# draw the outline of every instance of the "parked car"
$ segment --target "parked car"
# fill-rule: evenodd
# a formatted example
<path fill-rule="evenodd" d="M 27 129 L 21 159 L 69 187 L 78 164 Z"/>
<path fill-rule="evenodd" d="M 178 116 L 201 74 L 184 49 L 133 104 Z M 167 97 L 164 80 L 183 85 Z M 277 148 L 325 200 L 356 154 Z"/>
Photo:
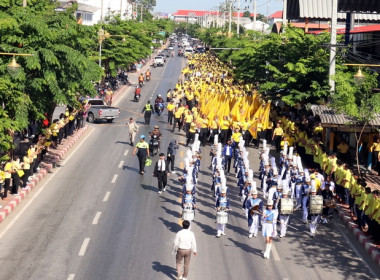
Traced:
<path fill-rule="evenodd" d="M 119 117 L 120 113 L 120 109 L 115 107 L 107 106 L 102 99 L 98 98 L 94 98 L 94 99 L 89 98 L 87 104 L 91 105 L 89 109 L 88 110 L 88 114 L 87 121 L 91 123 L 93 123 L 97 121 L 105 120 L 109 123 L 113 122 L 114 119 Z"/>

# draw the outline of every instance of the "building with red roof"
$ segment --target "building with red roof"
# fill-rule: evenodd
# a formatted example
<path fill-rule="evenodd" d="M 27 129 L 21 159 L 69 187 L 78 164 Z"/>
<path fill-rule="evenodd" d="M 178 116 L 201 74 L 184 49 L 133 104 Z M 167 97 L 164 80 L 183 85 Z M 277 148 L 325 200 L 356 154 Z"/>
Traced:
<path fill-rule="evenodd" d="M 193 23 L 198 22 L 198 23 L 202 20 L 207 20 L 207 18 L 220 18 L 218 19 L 224 18 L 224 13 L 217 11 L 212 11 L 192 10 L 177 10 L 176 12 L 171 15 L 172 19 L 177 22 L 184 22 Z M 244 12 L 240 12 L 239 14 L 241 25 L 245 24 L 245 19 L 249 19 L 249 23 L 250 22 L 249 18 L 243 18 Z M 238 16 L 238 13 L 234 12 L 232 15 L 233 20 L 235 23 Z M 225 18 L 228 19 L 229 14 L 225 12 Z M 252 13 L 249 14 L 252 18 L 255 15 Z"/>

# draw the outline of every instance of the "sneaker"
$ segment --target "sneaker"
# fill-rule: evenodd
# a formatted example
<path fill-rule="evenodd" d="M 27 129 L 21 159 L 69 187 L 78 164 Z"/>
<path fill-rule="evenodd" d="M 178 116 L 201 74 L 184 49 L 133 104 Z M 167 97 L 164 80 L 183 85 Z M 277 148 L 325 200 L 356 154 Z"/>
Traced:
<path fill-rule="evenodd" d="M 253 236 L 252 232 L 251 234 L 249 234 L 248 238 L 252 238 Z"/>
<path fill-rule="evenodd" d="M 282 236 L 284 235 L 279 235 L 280 238 L 284 237 Z"/>
<path fill-rule="evenodd" d="M 158 191 L 159 196 L 161 193 L 162 195 L 162 191 Z"/>
<path fill-rule="evenodd" d="M 256 233 L 252 235 L 254 236 L 252 237 L 255 237 L 256 239 L 257 235 Z"/>
<path fill-rule="evenodd" d="M 144 171 L 141 171 L 140 174 L 143 175 L 144 173 Z"/>
<path fill-rule="evenodd" d="M 216 237 L 219 238 L 221 237 L 221 234 L 217 234 Z"/>
<path fill-rule="evenodd" d="M 225 236 L 227 235 L 223 232 L 223 233 L 220 234 L 224 236 Z"/>
<path fill-rule="evenodd" d="M 174 174 L 177 172 L 173 171 L 170 173 Z"/>
<path fill-rule="evenodd" d="M 163 189 L 163 192 L 167 191 L 166 190 L 165 186 Z"/>

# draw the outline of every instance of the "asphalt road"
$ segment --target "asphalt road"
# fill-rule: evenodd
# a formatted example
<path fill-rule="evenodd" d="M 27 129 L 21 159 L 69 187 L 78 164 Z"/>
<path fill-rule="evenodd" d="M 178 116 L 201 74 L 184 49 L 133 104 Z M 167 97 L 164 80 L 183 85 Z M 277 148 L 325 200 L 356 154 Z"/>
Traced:
<path fill-rule="evenodd" d="M 139 103 L 133 102 L 133 90 L 129 88 L 116 105 L 121 108 L 121 116 L 115 123 L 109 124 L 104 123 L 91 125 L 89 131 L 66 157 L 60 167 L 56 168 L 7 220 L 0 225 L 0 258 L 1 268 L 0 279 L 22 280 L 27 279 L 90 279 L 94 280 L 141 279 L 176 279 L 175 262 L 171 253 L 174 236 L 180 228 L 180 186 L 176 183 L 177 175 L 170 175 L 168 190 L 158 197 L 156 179 L 152 177 L 153 167 L 147 167 L 145 176 L 138 175 L 138 159 L 131 156 L 132 148 L 128 144 L 128 132 L 125 124 L 131 116 L 136 118 L 140 127 L 139 134 L 147 134 L 157 123 L 163 132 L 162 149 L 164 153 L 171 139 L 177 139 L 182 143 L 176 162 L 176 167 L 183 167 L 183 161 L 186 150 L 184 146 L 184 133 L 172 134 L 166 122 L 167 115 L 153 116 L 150 127 L 143 125 L 142 107 L 150 98 L 153 102 L 158 92 L 164 96 L 168 88 L 172 89 L 186 60 L 174 56 L 163 68 L 152 69 L 152 79 L 142 90 L 142 98 Z M 203 156 L 197 196 L 198 208 L 192 227 L 197 239 L 198 255 L 192 258 L 188 280 L 219 279 L 376 279 L 380 274 L 379 269 L 373 263 L 337 217 L 333 224 L 319 225 L 317 237 L 309 238 L 307 227 L 300 222 L 300 211 L 293 215 L 291 225 L 297 229 L 289 229 L 287 238 L 277 239 L 269 261 L 262 258 L 264 243 L 263 237 L 248 239 L 247 225 L 240 203 L 234 177 L 228 177 L 228 184 L 232 188 L 230 221 L 226 230 L 227 236 L 217 239 L 213 198 L 210 193 L 209 149 L 205 147 L 202 152 Z M 257 171 L 257 150 L 250 148 L 251 167 Z"/>

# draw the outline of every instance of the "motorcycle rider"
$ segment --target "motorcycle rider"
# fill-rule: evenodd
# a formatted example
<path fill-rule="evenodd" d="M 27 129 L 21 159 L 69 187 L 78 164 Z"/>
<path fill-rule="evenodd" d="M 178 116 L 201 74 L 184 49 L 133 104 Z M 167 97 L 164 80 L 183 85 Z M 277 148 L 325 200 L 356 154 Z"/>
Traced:
<path fill-rule="evenodd" d="M 156 126 L 158 125 L 154 126 L 154 130 L 151 132 L 149 132 L 149 133 L 151 137 L 150 144 L 150 148 L 153 149 L 153 143 L 155 136 L 158 142 L 158 152 L 160 149 L 160 142 L 162 135 L 161 131 L 160 131 L 158 126 Z"/>
<path fill-rule="evenodd" d="M 149 125 L 150 123 L 151 115 L 153 111 L 154 110 L 152 105 L 151 105 L 149 100 L 148 100 L 146 105 L 143 108 L 142 113 L 144 113 L 144 115 L 145 125 Z"/>
<path fill-rule="evenodd" d="M 138 86 L 137 85 L 134 93 L 134 101 L 138 102 L 138 100 L 141 96 L 141 88 Z"/>
<path fill-rule="evenodd" d="M 144 82 L 144 75 L 142 72 L 138 78 L 139 86 L 142 87 Z"/>
<path fill-rule="evenodd" d="M 155 101 L 155 110 L 158 115 L 160 115 L 162 111 L 158 110 L 160 109 L 160 106 L 163 111 L 164 105 L 164 101 L 161 95 L 159 93 Z"/>
<path fill-rule="evenodd" d="M 146 78 L 146 81 L 150 81 L 151 75 L 151 73 L 149 69 L 148 68 L 145 74 Z"/>

